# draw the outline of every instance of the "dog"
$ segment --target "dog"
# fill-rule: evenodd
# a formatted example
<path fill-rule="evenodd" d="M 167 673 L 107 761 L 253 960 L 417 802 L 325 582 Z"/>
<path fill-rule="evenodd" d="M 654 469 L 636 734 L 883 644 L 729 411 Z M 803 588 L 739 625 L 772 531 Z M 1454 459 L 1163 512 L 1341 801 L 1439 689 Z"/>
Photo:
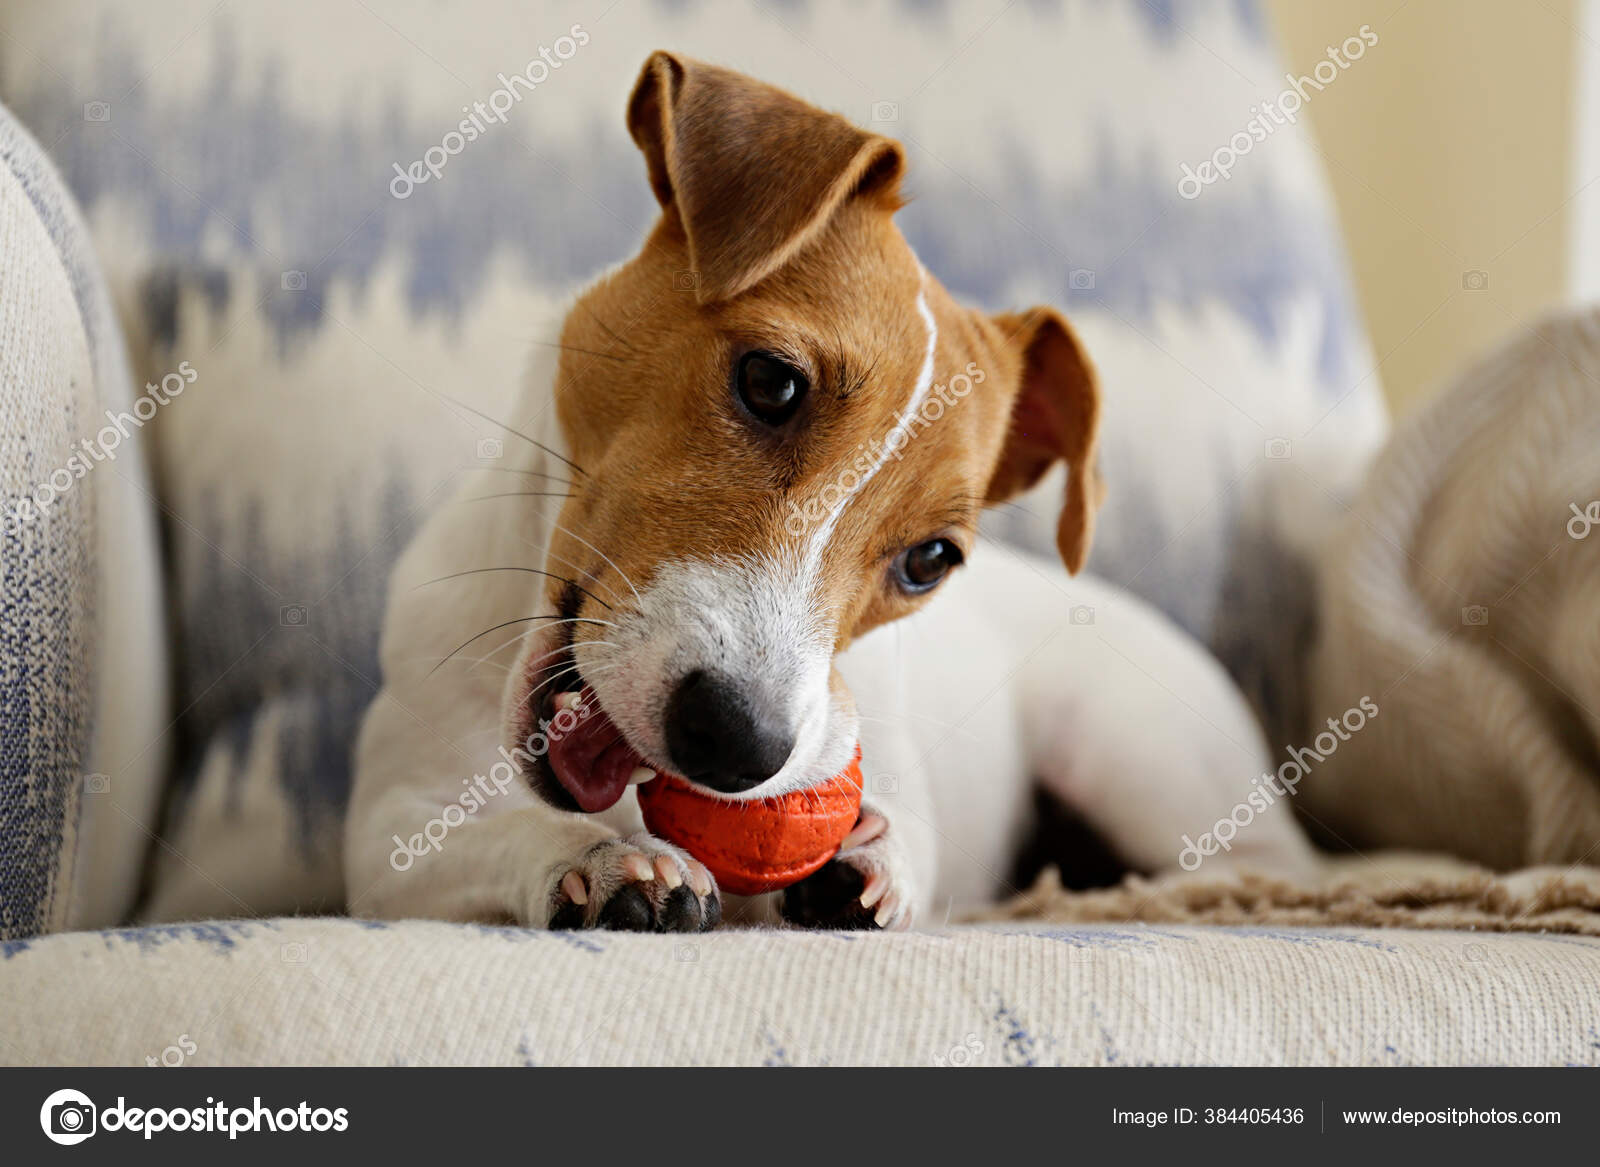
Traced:
<path fill-rule="evenodd" d="M 381 651 L 384 684 L 360 731 L 344 855 L 352 914 L 512 922 L 532 927 L 694 931 L 729 921 L 900 930 L 1004 893 L 1037 783 L 1088 821 L 1132 869 L 1171 869 L 1190 836 L 1227 817 L 1269 765 L 1257 723 L 1219 666 L 1171 623 L 1130 595 L 1082 575 L 1103 490 L 1095 454 L 1102 404 L 1096 371 L 1070 324 L 1050 307 L 992 315 L 960 305 L 921 264 L 895 225 L 906 161 L 899 144 L 728 69 L 659 51 L 646 62 L 627 105 L 627 122 L 661 211 L 640 253 L 584 290 L 565 319 L 558 350 L 534 363 L 503 458 L 509 484 L 488 494 L 475 482 L 425 523 L 394 569 Z M 829 863 L 785 892 L 726 898 L 692 855 L 645 832 L 633 788 L 673 772 L 717 799 L 757 799 L 816 786 L 843 770 L 860 744 L 867 784 L 859 820 Z M 1025 493 L 1058 464 L 1066 465 L 1055 565 L 978 538 L 981 511 Z M 1214 860 L 1304 870 L 1313 860 L 1287 806 L 1266 813 Z"/>

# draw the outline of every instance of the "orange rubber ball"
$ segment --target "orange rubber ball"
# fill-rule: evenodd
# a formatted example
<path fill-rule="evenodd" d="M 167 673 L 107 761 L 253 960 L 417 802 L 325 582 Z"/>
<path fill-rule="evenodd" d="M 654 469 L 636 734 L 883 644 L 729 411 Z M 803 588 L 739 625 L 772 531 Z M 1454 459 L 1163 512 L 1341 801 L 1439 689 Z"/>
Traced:
<path fill-rule="evenodd" d="M 859 747 L 847 768 L 822 785 L 768 799 L 735 801 L 710 797 L 674 775 L 664 773 L 636 788 L 645 823 L 652 834 L 683 847 L 712 873 L 721 889 L 735 894 L 753 895 L 788 887 L 821 868 L 837 852 L 842 841 L 859 819 L 863 786 Z"/>

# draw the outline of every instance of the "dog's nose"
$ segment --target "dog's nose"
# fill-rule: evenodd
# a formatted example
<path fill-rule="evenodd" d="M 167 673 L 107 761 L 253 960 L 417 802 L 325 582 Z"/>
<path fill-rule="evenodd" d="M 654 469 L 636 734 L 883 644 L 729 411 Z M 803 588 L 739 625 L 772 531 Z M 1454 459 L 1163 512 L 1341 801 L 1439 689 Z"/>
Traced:
<path fill-rule="evenodd" d="M 674 763 L 685 776 L 713 789 L 731 793 L 752 789 L 778 772 L 787 760 L 794 746 L 794 733 L 760 708 L 728 678 L 704 671 L 695 671 L 682 680 L 668 702 L 665 721 L 666 741 Z"/>

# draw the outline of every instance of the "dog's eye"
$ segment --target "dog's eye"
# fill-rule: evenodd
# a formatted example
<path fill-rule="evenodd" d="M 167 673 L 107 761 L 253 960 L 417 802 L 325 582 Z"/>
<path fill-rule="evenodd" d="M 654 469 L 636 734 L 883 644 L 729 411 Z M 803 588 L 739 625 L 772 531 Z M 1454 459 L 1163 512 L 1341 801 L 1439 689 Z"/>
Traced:
<path fill-rule="evenodd" d="M 781 426 L 791 418 L 804 398 L 808 385 L 805 375 L 788 363 L 767 353 L 753 352 L 742 357 L 737 372 L 737 389 L 741 402 L 758 420 L 770 426 Z"/>
<path fill-rule="evenodd" d="M 935 539 L 909 549 L 896 560 L 895 573 L 900 586 L 906 591 L 914 594 L 928 591 L 940 582 L 950 570 L 963 562 L 962 551 L 952 542 L 945 539 Z"/>

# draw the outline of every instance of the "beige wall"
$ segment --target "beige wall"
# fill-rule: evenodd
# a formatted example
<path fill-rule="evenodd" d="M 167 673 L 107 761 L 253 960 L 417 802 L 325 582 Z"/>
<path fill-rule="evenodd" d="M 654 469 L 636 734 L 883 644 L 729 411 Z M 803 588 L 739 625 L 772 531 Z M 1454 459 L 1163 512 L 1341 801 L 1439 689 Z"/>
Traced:
<path fill-rule="evenodd" d="M 1574 60 L 1579 42 L 1577 0 L 1366 0 L 1267 0 L 1286 63 L 1302 73 L 1364 23 L 1380 38 L 1344 80 L 1317 96 L 1308 113 L 1338 202 L 1354 276 L 1387 394 L 1397 413 L 1405 412 L 1457 365 L 1542 309 L 1565 298 L 1570 201 L 1576 192 L 1570 174 Z M 1488 285 L 1479 291 L 1463 287 L 1468 271 L 1485 272 Z"/>

